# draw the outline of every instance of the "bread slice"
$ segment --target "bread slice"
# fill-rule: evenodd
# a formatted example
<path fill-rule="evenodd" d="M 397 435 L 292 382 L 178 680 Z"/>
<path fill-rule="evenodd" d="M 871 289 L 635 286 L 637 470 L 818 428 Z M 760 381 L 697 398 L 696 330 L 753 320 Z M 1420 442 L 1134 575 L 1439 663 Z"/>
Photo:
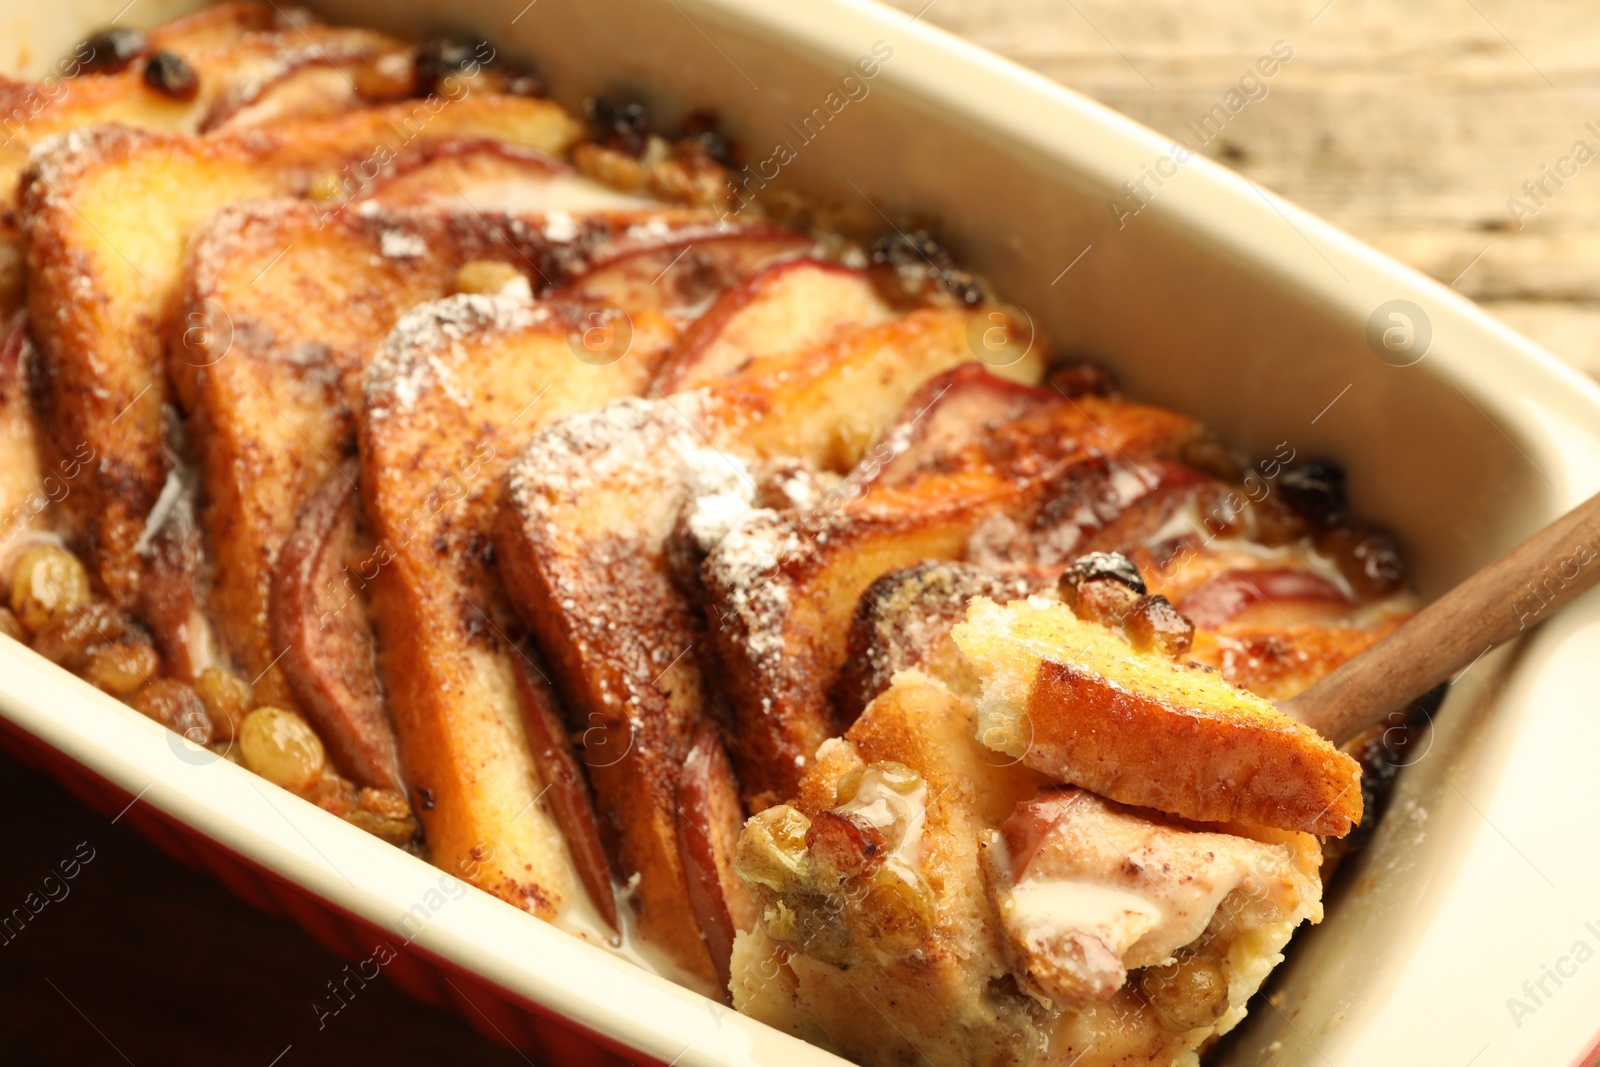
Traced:
<path fill-rule="evenodd" d="M 1341 837 L 1361 820 L 1360 765 L 1311 729 L 1279 713 L 1269 702 L 1231 685 L 1209 668 L 1134 649 L 1119 633 L 1079 618 L 1064 603 L 1033 599 L 1002 605 L 979 597 L 951 635 L 983 680 L 976 727 L 982 742 L 1064 782 L 1078 785 L 1115 800 L 1207 823 L 1233 821 Z"/>
<path fill-rule="evenodd" d="M 1320 918 L 1319 849 L 1312 836 L 1239 825 L 1186 827 L 1073 790 L 1051 788 L 1046 778 L 977 744 L 968 704 L 925 675 L 913 671 L 900 674 L 845 734 L 822 747 L 791 803 L 755 815 L 747 823 L 736 852 L 736 868 L 755 894 L 763 918 L 735 943 L 732 991 L 738 1010 L 863 1064 L 967 1063 L 1105 1067 L 1134 1063 L 1192 1063 L 1194 1051 L 1237 1024 L 1298 923 Z M 1039 983 L 1065 934 L 1082 943 L 1110 942 L 1104 982 L 1085 998 L 1044 996 Z M 1115 936 L 1122 907 L 1136 920 L 1160 908 L 1168 931 L 1148 945 L 1122 945 Z M 1196 973 L 1212 979 L 1203 998 L 1175 977 Z M 1177 945 L 1173 958 L 1148 967 L 1150 953 Z"/>
<path fill-rule="evenodd" d="M 682 967 L 709 977 L 716 970 L 688 919 L 693 913 L 678 854 L 676 785 L 690 737 L 711 708 L 704 616 L 679 585 L 670 551 L 683 511 L 698 497 L 747 508 L 754 468 L 764 459 L 797 456 L 810 463 L 855 463 L 865 442 L 876 437 L 927 377 L 971 357 L 966 338 L 967 312 L 921 312 L 862 331 L 815 352 L 756 358 L 745 370 L 693 392 L 623 402 L 555 425 L 531 443 L 515 465 L 497 542 L 500 567 L 515 602 L 551 663 L 558 688 L 587 734 L 589 771 L 623 877 L 641 874 L 638 896 L 641 934 L 667 948 Z M 717 524 L 712 520 L 698 532 L 714 538 Z M 629 625 L 615 625 L 620 604 Z M 741 776 L 756 774 L 756 767 L 740 764 Z"/>
<path fill-rule="evenodd" d="M 191 99 L 178 99 L 150 87 L 145 81 L 146 57 L 137 57 L 120 69 L 96 69 L 110 59 L 85 41 L 37 83 L 0 83 L 0 189 L 8 209 L 31 148 L 54 134 L 95 124 L 115 123 L 135 128 L 193 134 L 217 125 L 229 116 L 239 126 L 261 116 L 268 105 L 278 120 L 297 114 L 328 114 L 360 104 L 408 96 L 417 86 L 410 45 L 372 30 L 321 25 L 301 8 L 288 14 L 268 4 L 226 2 L 147 31 L 147 53 L 164 52 L 181 56 L 196 76 L 197 90 Z M 22 302 L 22 255 L 16 221 L 9 210 L 0 217 L 0 309 L 7 313 Z M 294 82 L 314 82 L 319 92 L 296 91 Z"/>
<path fill-rule="evenodd" d="M 581 276 L 591 255 L 605 255 L 635 227 L 655 223 L 687 244 L 704 234 L 706 219 L 677 210 L 628 210 L 581 215 L 587 247 L 579 249 L 563 228 L 553 241 L 547 214 L 508 216 L 416 206 L 415 194 L 437 162 L 407 172 L 400 190 L 407 207 L 391 208 L 387 185 L 354 208 L 329 216 L 317 204 L 284 200 L 254 201 L 226 208 L 196 234 L 188 256 L 182 303 L 168 352 L 168 373 L 186 413 L 206 498 L 203 518 L 216 567 L 211 603 L 225 646 L 265 701 L 293 707 L 279 659 L 285 652 L 268 627 L 269 595 L 278 553 L 308 495 L 354 447 L 359 390 L 369 361 L 402 313 L 415 305 L 449 295 L 464 264 L 496 261 L 540 287 L 548 284 L 543 274 Z M 519 162 L 516 170 L 498 146 L 443 157 L 455 173 L 447 179 L 460 196 L 475 197 L 480 187 L 470 179 L 521 187 L 523 200 L 554 212 L 588 202 L 589 190 L 566 180 L 570 173 L 552 161 Z"/>
<path fill-rule="evenodd" d="M 338 179 L 344 168 L 382 168 L 417 144 L 449 139 L 492 138 L 559 152 L 579 134 L 577 124 L 552 104 L 519 98 L 471 95 L 435 112 L 424 102 L 379 108 L 297 125 L 196 140 L 108 126 L 67 134 L 40 147 L 22 181 L 22 217 L 30 279 L 29 302 L 44 369 L 46 435 L 58 451 L 93 448 L 96 463 L 63 504 L 97 582 L 119 605 L 134 603 L 140 579 L 136 546 L 168 471 L 162 451 L 162 405 L 166 398 L 161 353 L 166 321 L 176 302 L 185 244 L 202 223 L 230 203 L 256 197 L 303 193 L 319 180 Z"/>
<path fill-rule="evenodd" d="M 1195 430 L 1193 420 L 1152 408 L 1097 397 L 1070 402 L 1045 391 L 999 382 L 979 367 L 969 365 L 929 382 L 905 407 L 899 422 L 848 480 L 852 488 L 835 505 L 795 515 L 759 510 L 734 527 L 708 556 L 703 571 L 723 678 L 738 724 L 734 749 L 752 807 L 790 794 L 820 742 L 838 732 L 829 697 L 848 655 L 849 623 L 869 585 L 886 573 L 924 561 L 959 560 L 982 525 L 999 516 L 1026 528 L 1064 502 L 1091 501 L 1109 491 L 1120 469 L 1179 447 Z M 1003 399 L 998 409 L 973 397 Z"/>
<path fill-rule="evenodd" d="M 576 884 L 562 836 L 538 800 L 542 786 L 529 747 L 515 688 L 512 659 L 519 655 L 515 622 L 493 573 L 490 527 L 510 459 L 545 423 L 645 388 L 674 333 L 659 316 L 635 315 L 631 350 L 604 367 L 578 358 L 586 308 L 574 305 L 530 302 L 515 297 L 457 296 L 415 308 L 400 321 L 369 370 L 360 422 L 361 487 L 369 526 L 376 541 L 371 609 L 379 638 L 379 661 L 407 780 L 425 799 L 420 812 L 435 864 L 534 914 L 550 919 L 573 899 Z"/>

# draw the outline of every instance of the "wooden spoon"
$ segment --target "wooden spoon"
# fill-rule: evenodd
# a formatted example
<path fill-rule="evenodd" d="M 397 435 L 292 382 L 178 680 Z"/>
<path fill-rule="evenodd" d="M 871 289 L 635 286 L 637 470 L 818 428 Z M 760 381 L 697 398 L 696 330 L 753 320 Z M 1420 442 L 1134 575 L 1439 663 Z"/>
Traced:
<path fill-rule="evenodd" d="M 1300 694 L 1278 705 L 1281 711 L 1309 725 L 1337 744 L 1346 742 L 1469 665 L 1495 646 L 1522 634 L 1559 612 L 1575 597 L 1600 582 L 1600 497 L 1598 493 L 1448 592 L 1383 639 Z"/>

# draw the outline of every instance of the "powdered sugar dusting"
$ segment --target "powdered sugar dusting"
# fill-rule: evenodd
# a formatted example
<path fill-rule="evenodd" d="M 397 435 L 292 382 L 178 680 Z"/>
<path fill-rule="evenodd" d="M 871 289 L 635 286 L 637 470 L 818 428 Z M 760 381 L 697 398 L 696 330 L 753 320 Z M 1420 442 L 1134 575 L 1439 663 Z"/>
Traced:
<path fill-rule="evenodd" d="M 428 392 L 441 391 L 465 407 L 471 399 L 455 390 L 453 366 L 465 357 L 463 342 L 472 337 L 527 329 L 549 315 L 547 310 L 514 296 L 500 295 L 464 294 L 422 304 L 405 314 L 390 333 L 368 371 L 363 393 L 369 423 L 410 414 Z"/>
<path fill-rule="evenodd" d="M 783 561 L 799 554 L 805 545 L 795 528 L 774 510 L 753 509 L 725 535 L 706 561 L 707 583 L 716 589 L 730 614 L 741 624 L 749 660 L 760 671 L 768 664 L 774 666 L 783 652 L 782 628 L 790 608 L 789 590 L 779 573 Z M 770 698 L 764 698 L 763 710 L 770 710 Z"/>
<path fill-rule="evenodd" d="M 392 259 L 418 258 L 427 254 L 428 248 L 426 240 L 418 234 L 410 233 L 395 229 L 385 229 L 381 235 L 381 252 L 384 257 Z"/>

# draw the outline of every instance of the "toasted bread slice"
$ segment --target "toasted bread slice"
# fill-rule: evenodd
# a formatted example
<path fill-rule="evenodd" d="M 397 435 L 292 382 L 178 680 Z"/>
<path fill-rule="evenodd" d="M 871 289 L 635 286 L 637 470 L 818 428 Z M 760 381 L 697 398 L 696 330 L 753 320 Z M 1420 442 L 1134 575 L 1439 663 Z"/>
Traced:
<path fill-rule="evenodd" d="M 550 919 L 572 898 L 576 884 L 562 838 L 538 800 L 541 787 L 517 701 L 511 658 L 520 654 L 507 628 L 515 625 L 491 570 L 489 531 L 506 467 L 521 445 L 547 421 L 645 388 L 674 333 L 659 316 L 634 316 L 633 346 L 621 358 L 603 367 L 578 358 L 585 309 L 573 305 L 531 304 L 512 297 L 459 296 L 421 306 L 402 318 L 369 371 L 360 421 L 361 486 L 369 525 L 377 543 L 371 607 L 379 638 L 379 660 L 408 783 L 432 797 L 420 813 L 436 864 L 533 913 Z"/>
<path fill-rule="evenodd" d="M 732 990 L 737 1009 L 864 1064 L 905 1064 L 931 1054 L 937 1063 L 1011 1063 L 1078 1067 L 1177 1062 L 1237 1023 L 1298 923 L 1321 918 L 1317 842 L 1308 835 L 1244 826 L 1185 827 L 1075 791 L 1041 787 L 1045 779 L 1020 764 L 997 765 L 977 743 L 966 703 L 914 670 L 900 675 L 844 736 L 823 746 L 791 804 L 761 812 L 747 823 L 736 852 L 736 869 L 754 891 L 763 918 L 735 944 Z M 1127 972 L 1162 949 L 1173 953 L 1170 963 Z M 1073 968 L 1076 946 L 1094 951 L 1095 968 Z M 1093 987 L 1064 980 L 1079 977 L 1105 977 Z"/>
<path fill-rule="evenodd" d="M 84 42 L 38 83 L 0 84 L 0 195 L 8 209 L 31 148 L 54 134 L 95 124 L 116 123 L 135 128 L 182 133 L 198 133 L 231 115 L 234 125 L 248 125 L 268 112 L 280 120 L 298 115 L 327 115 L 360 103 L 399 99 L 417 88 L 410 45 L 372 30 L 322 26 L 297 8 L 291 18 L 266 4 L 223 4 L 150 31 L 146 53 L 118 70 L 96 71 L 93 46 Z M 8 312 L 22 300 L 22 250 L 16 220 L 8 210 L 0 218 L 0 308 Z M 181 100 L 152 88 L 145 81 L 146 56 L 159 51 L 179 55 L 195 74 L 197 88 L 193 97 Z"/>
<path fill-rule="evenodd" d="M 1279 713 L 1269 702 L 1227 683 L 1211 669 L 1136 650 L 1119 633 L 1079 618 L 1065 604 L 1040 600 L 1017 600 L 1003 607 L 980 597 L 951 635 L 982 678 L 978 730 L 984 742 L 1063 782 L 1081 785 L 1109 798 L 1199 821 L 1236 821 L 1340 837 L 1361 820 L 1360 765 L 1311 729 Z"/>
<path fill-rule="evenodd" d="M 635 896 L 640 936 L 664 949 L 679 965 L 710 984 L 717 972 L 695 920 L 678 839 L 677 784 L 695 730 L 705 715 L 706 697 L 702 671 L 703 619 L 674 585 L 664 546 L 686 498 L 680 459 L 692 433 L 684 416 L 663 401 L 627 400 L 559 422 L 533 440 L 513 467 L 497 540 L 499 566 L 507 590 L 551 664 L 552 676 L 571 711 L 616 866 L 624 880 L 639 875 Z"/>
<path fill-rule="evenodd" d="M 1060 503 L 1107 493 L 1119 468 L 1178 446 L 1194 431 L 1194 421 L 1162 410 L 1098 398 L 1069 403 L 1044 392 L 992 382 L 984 371 L 967 368 L 928 383 L 856 478 L 860 493 L 834 508 L 797 517 L 759 510 L 735 527 L 708 556 L 703 571 L 723 678 L 738 722 L 735 753 L 752 807 L 789 794 L 820 742 L 837 731 L 829 697 L 847 657 L 849 622 L 868 587 L 885 573 L 924 561 L 961 559 L 970 540 L 987 520 L 1004 515 L 1026 527 Z M 972 423 L 969 393 L 993 394 L 1014 393 L 1016 418 Z"/>
<path fill-rule="evenodd" d="M 93 573 L 113 600 L 126 605 L 136 598 L 139 568 L 134 548 L 167 473 L 161 441 L 161 409 L 165 394 L 161 355 L 164 321 L 174 307 L 186 241 L 199 225 L 223 207 L 243 199 L 305 191 L 317 176 L 335 175 L 344 167 L 392 162 L 408 144 L 459 138 L 496 138 L 559 153 L 578 133 L 577 125 L 554 105 L 518 98 L 470 95 L 433 114 L 425 103 L 373 109 L 334 119 L 208 139 L 181 138 L 110 127 L 66 135 L 37 152 L 24 179 L 22 201 L 34 326 L 45 372 L 45 423 L 55 448 L 69 452 L 82 443 L 95 451 L 95 467 L 63 504 Z"/>
<path fill-rule="evenodd" d="M 967 358 L 966 312 L 919 312 L 812 353 L 761 360 L 736 376 L 698 391 L 648 401 L 630 400 L 558 424 L 532 442 L 516 464 L 497 543 L 500 566 L 515 603 L 550 660 L 558 688 L 588 732 L 590 773 L 602 811 L 612 828 L 616 862 L 625 877 L 640 871 L 640 932 L 663 946 L 687 969 L 709 977 L 716 972 L 689 920 L 694 913 L 678 855 L 677 780 L 692 735 L 707 712 L 704 618 L 676 581 L 668 543 L 693 497 L 729 487 L 736 499 L 749 479 L 745 461 L 797 453 L 807 459 L 854 463 L 860 440 L 875 437 L 926 377 Z M 630 626 L 614 626 L 617 598 L 626 604 Z M 785 254 L 776 242 L 768 257 Z"/>
<path fill-rule="evenodd" d="M 541 285 L 580 279 L 596 257 L 613 270 L 617 248 L 636 244 L 630 234 L 642 227 L 660 227 L 649 256 L 676 239 L 679 249 L 716 233 L 712 248 L 728 249 L 745 238 L 765 245 L 767 226 L 712 229 L 700 215 L 662 208 L 577 214 L 594 192 L 548 159 L 521 170 L 524 160 L 493 145 L 436 156 L 428 165 L 405 172 L 418 182 L 401 184 L 403 211 L 389 206 L 390 184 L 356 208 L 327 216 L 319 205 L 293 201 L 251 202 L 226 209 L 200 231 L 189 253 L 183 313 L 175 320 L 167 367 L 181 403 L 188 413 L 205 484 L 205 523 L 217 567 L 212 604 L 225 644 L 265 701 L 293 706 L 278 659 L 285 653 L 266 625 L 275 560 L 302 503 L 342 455 L 353 450 L 360 381 L 380 342 L 407 308 L 448 295 L 464 264 L 497 260 Z M 508 216 L 414 208 L 414 195 L 440 164 L 456 168 L 445 187 L 475 199 L 478 180 L 522 189 L 521 200 L 544 205 L 547 214 Z M 658 311 L 668 286 L 651 291 Z"/>

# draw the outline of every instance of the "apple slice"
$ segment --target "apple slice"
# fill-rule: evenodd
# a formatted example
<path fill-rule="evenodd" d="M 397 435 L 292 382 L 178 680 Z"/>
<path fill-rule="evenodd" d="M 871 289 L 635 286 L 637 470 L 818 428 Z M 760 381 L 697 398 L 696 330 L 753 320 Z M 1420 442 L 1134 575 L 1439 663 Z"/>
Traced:
<path fill-rule="evenodd" d="M 714 722 L 703 718 L 697 728 L 677 788 L 679 847 L 686 876 L 688 894 L 717 973 L 719 988 L 726 994 L 730 983 L 733 942 L 738 932 L 753 927 L 756 909 L 747 886 L 735 875 L 731 860 L 745 818 L 739 797 L 739 786 Z"/>
<path fill-rule="evenodd" d="M 526 660 L 513 660 L 518 696 L 523 712 L 529 746 L 538 772 L 548 791 L 548 805 L 558 828 L 562 832 L 581 883 L 611 929 L 620 930 L 611 873 L 602 843 L 592 796 L 574 755 L 565 726 L 557 712 L 554 694 L 544 676 L 535 679 Z"/>
<path fill-rule="evenodd" d="M 503 213 L 524 219 L 552 212 L 590 213 L 605 211 L 662 211 L 662 205 L 615 191 L 578 175 L 569 165 L 537 149 L 497 139 L 468 139 L 427 145 L 396 160 L 389 169 L 355 194 L 356 201 L 376 200 L 389 209 L 435 207 L 492 217 Z M 511 218 L 500 221 L 508 231 L 518 229 L 519 223 Z M 571 225 L 570 218 L 559 225 Z"/>
<path fill-rule="evenodd" d="M 800 254 L 811 246 L 812 238 L 769 223 L 725 224 L 708 221 L 670 226 L 663 221 L 640 225 L 589 254 L 585 271 L 557 289 L 557 296 L 588 303 L 611 304 L 633 314 L 648 310 L 678 320 L 696 318 L 718 292 L 751 276 L 776 259 Z"/>
<path fill-rule="evenodd" d="M 851 330 L 883 323 L 894 315 L 864 272 L 805 257 L 776 263 L 742 284 L 729 289 L 686 331 L 654 387 L 667 395 L 737 373 L 757 358 L 797 355 L 830 343 Z"/>
<path fill-rule="evenodd" d="M 1181 598 L 1177 607 L 1198 627 L 1214 628 L 1255 614 L 1264 607 L 1270 615 L 1264 621 L 1270 624 L 1293 617 L 1295 621 L 1324 621 L 1354 608 L 1354 602 L 1332 581 L 1310 571 L 1297 568 L 1236 569 L 1226 570 L 1199 585 Z"/>
<path fill-rule="evenodd" d="M 284 544 L 275 573 L 270 613 L 273 642 L 284 650 L 282 666 L 299 707 L 315 725 L 340 769 L 361 785 L 404 792 L 393 728 L 387 713 L 377 673 L 372 632 L 363 601 L 345 566 L 355 540 L 359 502 L 353 462 L 335 469 L 302 508 L 297 525 Z"/>

